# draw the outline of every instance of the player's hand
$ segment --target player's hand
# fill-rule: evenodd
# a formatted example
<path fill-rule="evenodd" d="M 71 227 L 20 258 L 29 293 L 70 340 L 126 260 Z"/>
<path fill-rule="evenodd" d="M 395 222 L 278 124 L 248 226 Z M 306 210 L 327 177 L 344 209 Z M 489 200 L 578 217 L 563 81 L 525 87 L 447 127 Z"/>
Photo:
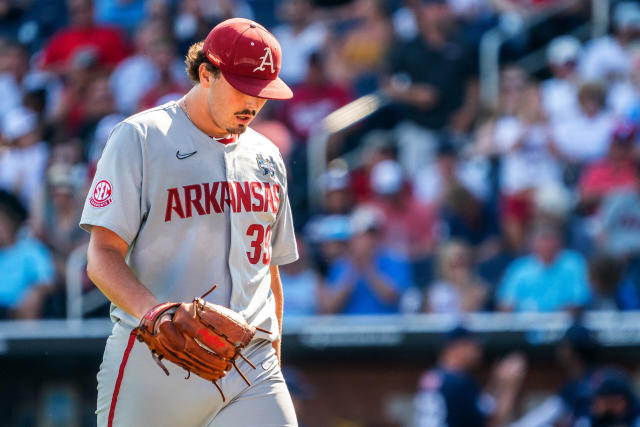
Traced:
<path fill-rule="evenodd" d="M 511 353 L 499 362 L 495 368 L 493 374 L 498 387 L 513 389 L 519 387 L 526 373 L 527 363 L 525 358 L 522 353 Z"/>

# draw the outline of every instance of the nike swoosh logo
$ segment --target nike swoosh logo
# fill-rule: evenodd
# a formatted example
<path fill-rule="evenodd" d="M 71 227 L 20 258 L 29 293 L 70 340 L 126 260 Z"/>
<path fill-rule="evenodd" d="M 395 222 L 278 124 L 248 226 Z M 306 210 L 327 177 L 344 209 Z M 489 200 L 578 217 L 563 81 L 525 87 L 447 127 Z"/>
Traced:
<path fill-rule="evenodd" d="M 192 156 L 198 152 L 196 151 L 189 153 L 184 154 L 180 154 L 179 149 L 176 153 L 176 155 L 177 159 L 181 159 L 179 160 L 185 159 L 191 156 Z"/>

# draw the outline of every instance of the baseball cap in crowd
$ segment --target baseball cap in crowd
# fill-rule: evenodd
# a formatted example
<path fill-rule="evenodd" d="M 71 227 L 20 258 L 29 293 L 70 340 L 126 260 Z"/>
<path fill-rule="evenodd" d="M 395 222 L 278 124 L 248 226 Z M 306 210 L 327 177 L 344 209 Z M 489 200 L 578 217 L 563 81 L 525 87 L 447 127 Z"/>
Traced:
<path fill-rule="evenodd" d="M 324 217 L 321 219 L 310 224 L 308 231 L 310 240 L 316 243 L 320 243 L 336 241 L 347 241 L 351 236 L 351 229 L 350 218 L 345 215 L 330 215 Z"/>
<path fill-rule="evenodd" d="M 622 2 L 617 5 L 614 12 L 613 20 L 616 27 L 622 29 L 640 29 L 640 5 L 636 2 L 628 2 Z"/>
<path fill-rule="evenodd" d="M 36 129 L 38 120 L 37 118 L 37 114 L 29 109 L 21 106 L 10 110 L 3 116 L 2 121 L 1 133 L 7 140 L 14 140 L 20 138 Z"/>
<path fill-rule="evenodd" d="M 612 140 L 618 142 L 625 143 L 629 144 L 635 142 L 638 134 L 638 129 L 636 125 L 630 122 L 619 122 L 615 127 L 612 134 Z"/>
<path fill-rule="evenodd" d="M 401 189 L 403 182 L 403 172 L 401 166 L 396 161 L 390 160 L 384 160 L 375 165 L 371 170 L 370 183 L 371 187 L 377 194 L 384 195 L 389 195 L 397 193 Z"/>
<path fill-rule="evenodd" d="M 622 395 L 631 397 L 633 393 L 627 376 L 621 371 L 617 369 L 609 367 L 605 367 L 600 369 L 593 374 L 591 380 L 591 386 L 593 394 L 597 396 L 613 396 Z"/>
<path fill-rule="evenodd" d="M 253 96 L 270 99 L 290 99 L 293 95 L 291 89 L 278 76 L 281 66 L 282 51 L 279 43 L 275 37 L 260 24 L 245 18 L 233 18 L 224 21 L 213 28 L 204 41 L 203 50 L 209 61 L 220 69 L 225 79 L 235 88 L 241 92 Z"/>
<path fill-rule="evenodd" d="M 384 219 L 382 212 L 378 209 L 372 206 L 359 206 L 352 213 L 350 219 L 351 230 L 354 235 L 365 233 L 371 231 L 378 231 L 383 227 Z"/>
<path fill-rule="evenodd" d="M 471 331 L 463 325 L 460 324 L 447 331 L 441 338 L 441 344 L 443 347 L 454 343 L 460 341 L 472 341 L 480 345 L 484 344 L 483 340 L 476 334 Z"/>
<path fill-rule="evenodd" d="M 322 186 L 326 192 L 334 191 L 345 190 L 349 188 L 349 175 L 346 169 L 334 167 L 335 168 L 329 168 L 325 174 L 321 178 L 322 182 Z"/>
<path fill-rule="evenodd" d="M 576 62 L 581 52 L 581 43 L 576 37 L 565 35 L 553 39 L 548 46 L 546 52 L 548 62 L 552 65 L 563 65 L 572 62 Z"/>

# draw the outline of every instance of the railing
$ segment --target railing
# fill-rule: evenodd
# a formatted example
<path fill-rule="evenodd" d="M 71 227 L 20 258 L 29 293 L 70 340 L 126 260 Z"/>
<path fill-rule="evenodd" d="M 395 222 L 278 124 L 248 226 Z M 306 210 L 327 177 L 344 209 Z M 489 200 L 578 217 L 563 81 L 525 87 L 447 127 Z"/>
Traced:
<path fill-rule="evenodd" d="M 489 349 L 548 349 L 560 339 L 572 322 L 572 317 L 566 313 L 477 313 L 468 315 L 461 319 L 455 316 L 431 314 L 344 316 L 335 315 L 329 316 L 285 317 L 283 331 L 285 349 L 292 354 L 312 356 L 326 354 L 325 350 L 341 352 L 367 348 L 381 352 L 390 351 L 422 352 L 428 349 L 437 348 L 443 334 L 461 323 L 470 330 L 482 336 Z M 70 320 L 0 321 L 0 355 L 16 356 L 61 355 L 69 353 L 101 353 L 104 347 L 104 341 L 111 331 L 113 324 L 109 319 L 74 319 Z M 583 325 L 590 329 L 601 345 L 619 353 L 637 352 L 640 347 L 640 312 L 588 312 L 584 314 Z"/>
<path fill-rule="evenodd" d="M 318 187 L 319 180 L 327 168 L 327 147 L 331 136 L 353 125 L 377 111 L 388 103 L 388 99 L 380 91 L 363 96 L 336 110 L 323 119 L 312 131 L 307 146 L 307 154 L 308 198 L 310 211 L 312 212 L 321 206 L 324 193 L 323 188 Z"/>

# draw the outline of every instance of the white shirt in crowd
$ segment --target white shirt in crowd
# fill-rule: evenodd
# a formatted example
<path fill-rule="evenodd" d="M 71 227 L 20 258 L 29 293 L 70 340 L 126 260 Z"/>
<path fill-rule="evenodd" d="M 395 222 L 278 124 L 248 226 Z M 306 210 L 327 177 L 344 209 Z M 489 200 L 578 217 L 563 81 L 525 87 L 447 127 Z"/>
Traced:
<path fill-rule="evenodd" d="M 160 78 L 160 72 L 150 58 L 144 55 L 134 55 L 122 61 L 114 70 L 110 78 L 110 85 L 112 89 L 118 111 L 124 114 L 131 114 L 137 112 L 138 103 L 144 94 L 156 85 Z M 187 83 L 183 61 L 176 59 L 172 65 L 172 75 L 175 81 L 183 82 Z"/>
<path fill-rule="evenodd" d="M 581 76 L 584 81 L 603 81 L 608 82 L 614 76 L 623 77 L 629 74 L 631 67 L 631 62 L 628 54 L 615 38 L 607 36 L 590 41 L 586 45 L 578 65 L 578 69 Z"/>
<path fill-rule="evenodd" d="M 565 79 L 551 78 L 546 80 L 542 83 L 540 88 L 543 108 L 549 119 L 553 121 L 561 119 L 568 116 L 574 115 L 579 111 L 578 92 L 576 85 Z"/>
<path fill-rule="evenodd" d="M 515 194 L 530 189 L 535 189 L 553 185 L 561 185 L 562 174 L 560 166 L 548 149 L 549 127 L 543 124 L 525 125 L 518 117 L 506 116 L 497 120 L 494 130 L 494 143 L 498 152 L 502 153 L 500 179 L 501 191 L 506 194 Z M 514 150 L 514 146 L 524 137 L 522 146 Z"/>
<path fill-rule="evenodd" d="M 588 162 L 599 159 L 605 156 L 608 150 L 610 137 L 615 126 L 616 116 L 611 112 L 607 111 L 603 111 L 591 118 L 580 112 L 570 117 L 563 118 L 552 123 L 552 134 L 557 148 L 566 156 L 580 162 Z"/>
<path fill-rule="evenodd" d="M 281 45 L 283 54 L 282 59 L 282 64 L 279 76 L 290 85 L 296 84 L 303 80 L 307 73 L 309 57 L 315 52 L 321 50 L 327 36 L 327 30 L 323 23 L 316 22 L 309 25 L 302 31 L 296 34 L 290 25 L 283 25 L 276 27 L 273 31 L 273 35 L 277 38 Z"/>
<path fill-rule="evenodd" d="M 39 195 L 44 183 L 44 175 L 48 159 L 49 151 L 45 142 L 40 142 L 27 148 L 11 148 L 4 151 L 0 151 L 0 187 L 8 191 L 16 193 L 27 207 L 31 205 L 32 201 Z"/>

